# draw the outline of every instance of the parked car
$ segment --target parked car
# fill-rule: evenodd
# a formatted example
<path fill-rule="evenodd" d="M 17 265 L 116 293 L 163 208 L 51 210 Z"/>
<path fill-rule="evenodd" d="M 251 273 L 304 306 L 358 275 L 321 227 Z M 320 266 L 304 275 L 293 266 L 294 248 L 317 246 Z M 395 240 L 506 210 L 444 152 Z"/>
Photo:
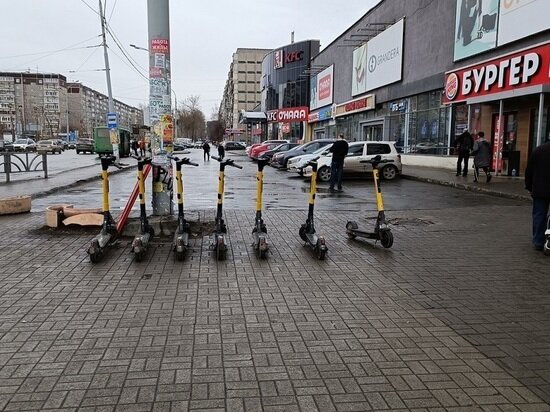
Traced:
<path fill-rule="evenodd" d="M 299 145 L 298 143 L 283 143 L 270 150 L 268 150 L 261 154 L 258 159 L 265 159 L 269 161 L 271 161 L 272 157 L 277 153 L 287 151 Z"/>
<path fill-rule="evenodd" d="M 37 143 L 37 151 L 42 153 L 46 153 L 51 152 L 52 154 L 56 154 L 57 153 L 61 154 L 63 150 L 58 141 L 59 140 L 42 140 Z"/>
<path fill-rule="evenodd" d="M 271 165 L 278 168 L 282 169 L 286 169 L 288 161 L 292 158 L 300 155 L 313 153 L 321 148 L 333 143 L 336 139 L 317 139 L 300 146 L 298 146 L 288 151 L 280 153 L 274 156 Z"/>
<path fill-rule="evenodd" d="M 76 143 L 75 141 L 71 141 L 69 142 L 68 143 L 68 149 L 75 149 L 76 147 Z"/>
<path fill-rule="evenodd" d="M 36 143 L 33 139 L 27 138 L 19 138 L 13 143 L 13 147 L 14 151 L 20 151 L 29 152 L 36 151 Z"/>
<path fill-rule="evenodd" d="M 60 139 L 58 139 L 56 140 L 59 146 L 61 147 L 63 151 L 67 149 L 68 149 L 68 142 L 64 140 Z"/>
<path fill-rule="evenodd" d="M 88 152 L 92 154 L 94 153 L 94 144 L 93 139 L 90 139 L 82 138 L 77 141 L 76 146 L 76 152 L 77 154 L 84 153 Z"/>
<path fill-rule="evenodd" d="M 239 142 L 230 141 L 226 141 L 222 143 L 222 145 L 225 149 L 226 150 L 245 150 L 246 148 L 246 146 Z"/>
<path fill-rule="evenodd" d="M 267 142 L 255 147 L 254 148 L 250 150 L 249 156 L 252 160 L 256 160 L 258 159 L 260 155 L 269 150 L 271 150 L 280 145 L 283 143 L 288 143 L 288 141 L 279 141 L 275 142 Z"/>
<path fill-rule="evenodd" d="M 13 148 L 13 144 L 11 141 L 7 141 L 3 139 L 0 139 L 0 152 L 10 152 L 14 150 Z"/>
<path fill-rule="evenodd" d="M 395 142 L 381 141 L 363 141 L 350 143 L 348 153 L 344 161 L 344 175 L 361 175 L 372 174 L 372 165 L 364 160 L 370 160 L 377 155 L 381 155 L 382 160 L 388 160 L 388 163 L 382 163 L 379 167 L 381 177 L 386 180 L 393 180 L 402 172 L 401 155 L 396 151 Z M 324 182 L 330 181 L 332 154 L 320 157 L 317 161 L 318 168 L 317 179 Z M 311 176 L 311 166 L 307 166 L 304 170 L 304 176 Z"/>
<path fill-rule="evenodd" d="M 329 150 L 332 144 L 323 147 L 312 153 L 297 156 L 290 159 L 287 163 L 287 170 L 290 172 L 297 173 L 303 176 L 303 170 L 307 165 L 310 160 L 321 156 L 325 156 L 329 154 Z"/>
<path fill-rule="evenodd" d="M 260 143 L 256 143 L 246 147 L 246 153 L 249 157 L 252 149 L 259 146 L 263 144 L 270 143 L 279 142 L 279 144 L 282 144 L 284 142 L 289 142 L 286 140 L 267 140 L 265 141 Z"/>

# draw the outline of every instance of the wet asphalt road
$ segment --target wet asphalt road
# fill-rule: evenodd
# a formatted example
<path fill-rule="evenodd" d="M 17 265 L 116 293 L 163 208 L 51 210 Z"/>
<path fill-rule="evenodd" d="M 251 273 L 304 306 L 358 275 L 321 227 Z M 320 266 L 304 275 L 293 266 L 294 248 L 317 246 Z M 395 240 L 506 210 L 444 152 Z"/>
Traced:
<path fill-rule="evenodd" d="M 390 182 L 383 181 L 382 191 L 386 210 L 417 210 L 516 204 L 519 202 L 440 186 L 398 178 Z M 264 175 L 264 210 L 276 209 L 307 210 L 309 181 L 288 172 L 266 167 Z M 214 160 L 203 162 L 201 150 L 193 150 L 188 154 L 178 156 L 187 156 L 199 163 L 198 167 L 184 167 L 185 202 L 186 209 L 194 210 L 216 208 L 217 177 L 220 165 Z M 376 207 L 373 182 L 370 178 L 344 180 L 344 194 L 329 194 L 327 183 L 319 183 L 316 207 L 320 210 L 333 210 L 359 212 L 369 215 L 376 212 Z M 242 170 L 230 167 L 226 168 L 225 207 L 229 209 L 255 209 L 257 166 L 241 152 L 227 155 L 243 166 Z M 42 211 L 50 204 L 69 203 L 77 207 L 101 207 L 101 184 L 98 180 L 45 197 L 33 200 L 33 211 Z M 136 181 L 136 168 L 112 176 L 110 182 L 111 207 L 114 211 L 123 209 Z M 147 198 L 147 207 L 150 208 L 151 194 L 151 180 L 150 175 L 146 182 Z M 81 161 L 93 161 L 91 157 Z M 60 160 L 65 154 L 56 156 Z M 138 209 L 136 204 L 134 210 Z"/>

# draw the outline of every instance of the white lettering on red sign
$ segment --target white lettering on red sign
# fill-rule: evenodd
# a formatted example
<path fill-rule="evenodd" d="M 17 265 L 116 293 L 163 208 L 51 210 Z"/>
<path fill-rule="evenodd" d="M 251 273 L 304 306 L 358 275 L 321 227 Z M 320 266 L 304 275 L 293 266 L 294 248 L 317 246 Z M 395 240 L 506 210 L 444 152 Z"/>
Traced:
<path fill-rule="evenodd" d="M 295 109 L 287 110 L 283 109 L 278 111 L 277 117 L 277 121 L 282 122 L 286 122 L 295 120 L 302 121 L 307 118 L 307 111 L 304 109 Z"/>
<path fill-rule="evenodd" d="M 331 93 L 331 76 L 329 73 L 328 75 L 324 77 L 319 80 L 319 100 L 322 100 L 330 97 Z"/>
<path fill-rule="evenodd" d="M 461 91 L 463 96 L 467 96 L 472 93 L 479 93 L 482 87 L 484 91 L 488 91 L 494 86 L 501 88 L 519 85 L 528 84 L 531 79 L 538 71 L 541 65 L 541 57 L 536 53 L 533 52 L 500 61 L 498 65 L 494 63 L 464 71 L 462 75 L 462 87 Z"/>

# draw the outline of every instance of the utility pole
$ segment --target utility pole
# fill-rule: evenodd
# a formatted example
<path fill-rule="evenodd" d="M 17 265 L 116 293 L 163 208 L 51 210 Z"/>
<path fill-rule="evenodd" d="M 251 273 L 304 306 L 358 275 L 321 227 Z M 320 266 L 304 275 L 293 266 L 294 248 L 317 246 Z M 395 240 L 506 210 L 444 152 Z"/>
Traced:
<path fill-rule="evenodd" d="M 120 140 L 118 132 L 118 127 L 113 98 L 110 74 L 110 70 L 107 46 L 105 28 L 105 19 L 101 0 L 99 0 L 99 13 L 101 22 L 102 36 L 102 43 L 104 50 L 105 69 L 108 93 L 108 107 L 107 124 L 110 129 L 110 137 L 113 150 L 113 155 L 117 158 L 119 158 L 119 146 Z"/>

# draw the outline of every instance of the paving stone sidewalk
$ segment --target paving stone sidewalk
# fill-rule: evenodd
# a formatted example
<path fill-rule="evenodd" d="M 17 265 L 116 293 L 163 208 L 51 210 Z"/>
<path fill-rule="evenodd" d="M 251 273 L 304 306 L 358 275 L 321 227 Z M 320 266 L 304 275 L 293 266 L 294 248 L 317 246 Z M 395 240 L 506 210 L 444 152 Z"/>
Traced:
<path fill-rule="evenodd" d="M 346 218 L 354 217 L 363 225 L 373 225 L 363 218 L 319 211 L 317 230 L 328 238 L 329 254 L 327 261 L 318 262 L 300 242 L 297 232 L 305 212 L 271 210 L 266 215 L 272 254 L 266 262 L 257 260 L 250 247 L 253 210 L 226 210 L 231 250 L 227 261 L 215 262 L 209 249 L 209 237 L 194 238 L 189 257 L 185 262 L 174 261 L 168 239 L 156 239 L 146 262 L 133 262 L 129 239 L 124 239 L 97 265 L 90 264 L 84 249 L 94 233 L 43 229 L 44 213 L 0 218 L 0 357 L 0 410 L 127 411 L 153 410 L 308 411 L 427 410 L 550 411 L 550 338 L 548 257 L 522 247 L 530 242 L 523 228 L 529 224 L 529 204 L 505 200 L 496 207 L 395 212 L 400 224 L 393 227 L 396 243 L 389 251 L 365 242 L 348 240 L 343 230 Z M 212 221 L 214 210 L 199 211 L 202 221 Z"/>

